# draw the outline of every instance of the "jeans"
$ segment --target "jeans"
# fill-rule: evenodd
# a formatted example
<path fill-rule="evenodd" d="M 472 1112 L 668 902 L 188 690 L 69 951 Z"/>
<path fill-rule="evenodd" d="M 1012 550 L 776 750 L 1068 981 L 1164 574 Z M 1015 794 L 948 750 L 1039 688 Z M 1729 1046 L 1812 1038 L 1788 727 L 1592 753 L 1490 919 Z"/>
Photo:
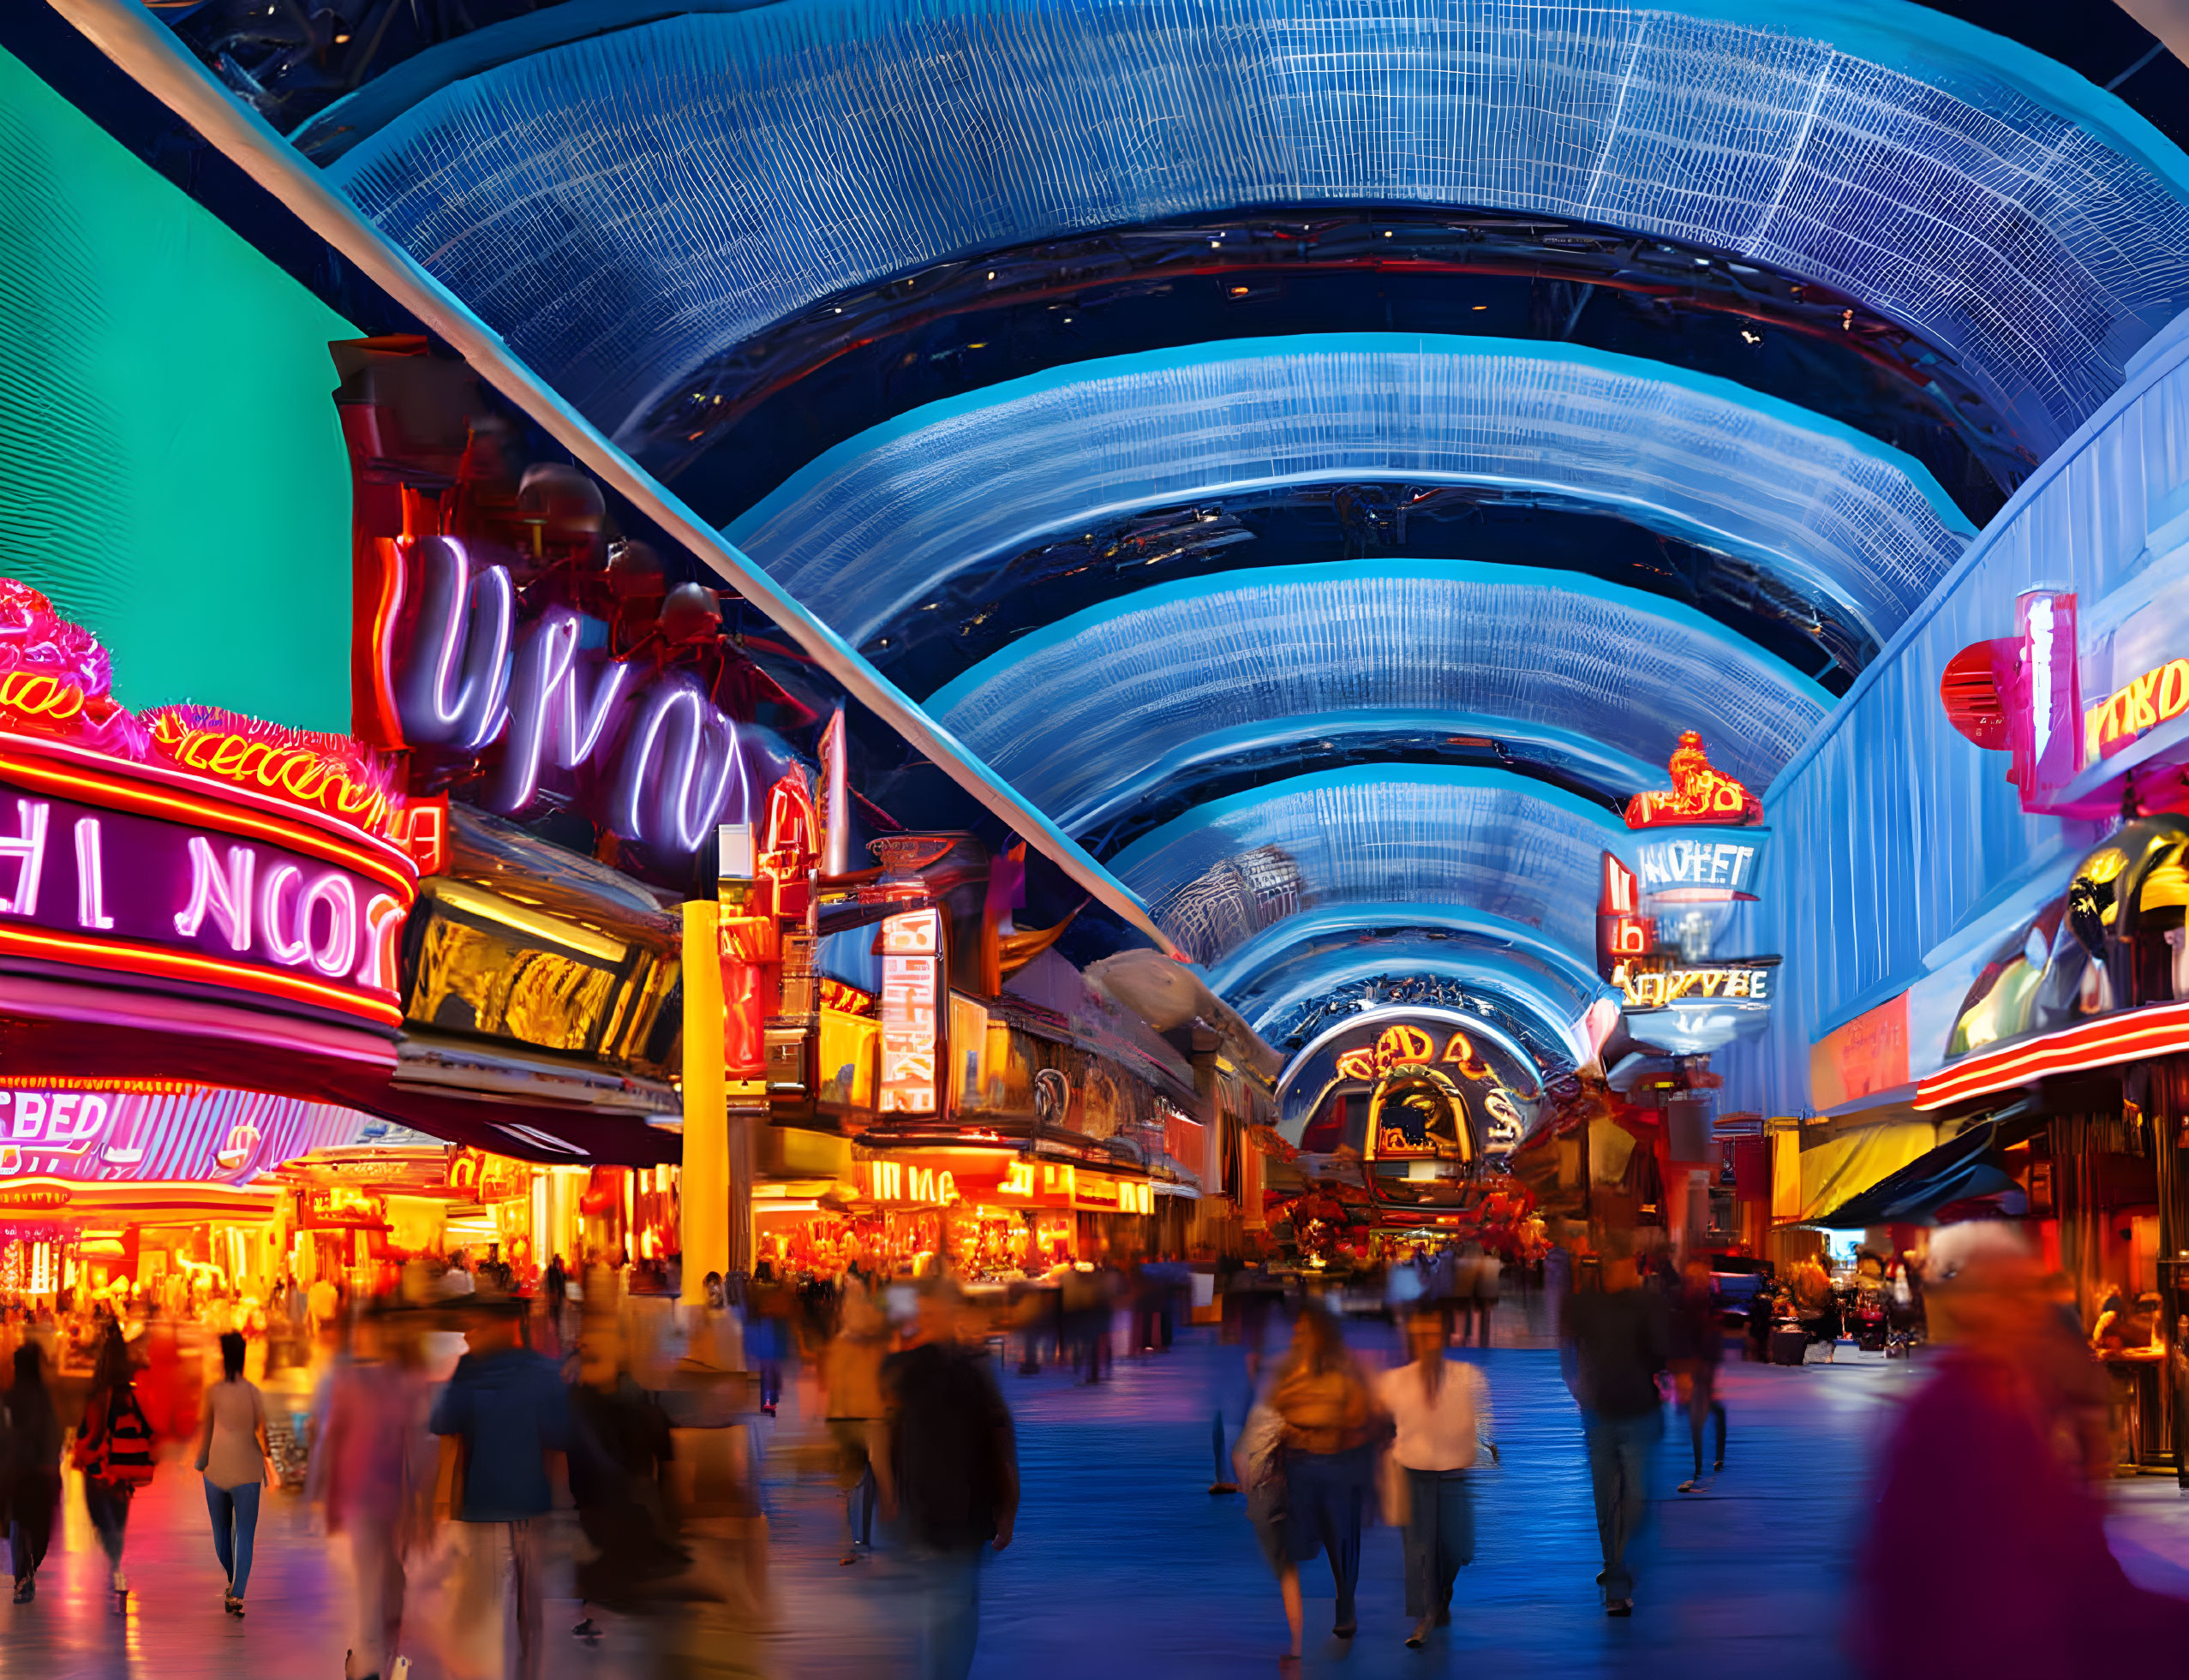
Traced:
<path fill-rule="evenodd" d="M 384 1676 L 392 1668 L 407 1597 L 407 1575 L 397 1535 L 397 1519 L 392 1515 L 350 1516 L 345 1524 L 350 1543 L 356 1599 L 354 1671 L 362 1676 Z"/>
<path fill-rule="evenodd" d="M 1648 1467 L 1651 1447 L 1662 1433 L 1662 1414 L 1655 1410 L 1638 1416 L 1618 1418 L 1588 1416 L 1585 1420 L 1594 1497 L 1605 1571 L 1602 1585 L 1607 1604 L 1631 1599 L 1634 1581 L 1625 1561 L 1628 1549 L 1642 1525 L 1648 1508 Z"/>
<path fill-rule="evenodd" d="M 978 1633 L 978 1585 L 983 1545 L 939 1551 L 915 1549 L 911 1555 L 916 1595 L 917 1672 L 923 1680 L 966 1680 L 971 1671 Z"/>
<path fill-rule="evenodd" d="M 1716 1367 L 1713 1365 L 1700 1365 L 1692 1372 L 1687 1407 L 1695 1474 L 1698 1479 L 1703 1473 L 1703 1444 L 1706 1420 L 1714 1420 L 1715 1462 L 1722 1462 L 1725 1455 L 1727 1418 L 1725 1405 L 1714 1397 Z"/>
<path fill-rule="evenodd" d="M 204 1485 L 217 1557 L 229 1577 L 232 1596 L 240 1600 L 244 1597 L 251 1569 L 261 1490 L 260 1483 L 248 1483 L 229 1490 L 217 1487 L 207 1480 Z"/>
<path fill-rule="evenodd" d="M 111 1566 L 118 1569 L 123 1550 L 130 1502 L 134 1489 L 129 1485 L 108 1483 L 87 1476 L 84 1484 L 87 1512 Z"/>
<path fill-rule="evenodd" d="M 1449 1609 L 1458 1569 L 1473 1561 L 1474 1540 L 1471 1491 L 1466 1471 L 1421 1471 L 1408 1468 L 1405 1473 L 1408 1486 L 1408 1513 L 1403 1537 L 1406 1615 L 1417 1618 Z"/>
<path fill-rule="evenodd" d="M 460 1522 L 452 1626 L 465 1635 L 466 1650 L 448 1668 L 460 1680 L 481 1680 L 495 1670 L 485 1655 L 488 1648 L 500 1646 L 505 1590 L 513 1591 L 517 1645 L 514 1663 L 504 1657 L 499 1670 L 520 1680 L 541 1680 L 545 1661 L 542 1587 L 542 1557 L 545 1517 L 504 1522 Z M 505 1552 L 511 1583 L 505 1587 Z"/>

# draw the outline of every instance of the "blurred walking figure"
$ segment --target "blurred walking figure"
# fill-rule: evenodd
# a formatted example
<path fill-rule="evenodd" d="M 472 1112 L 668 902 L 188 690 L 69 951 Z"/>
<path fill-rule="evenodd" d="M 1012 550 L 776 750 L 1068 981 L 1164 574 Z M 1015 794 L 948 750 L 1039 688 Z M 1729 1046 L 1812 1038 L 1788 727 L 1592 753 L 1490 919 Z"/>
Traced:
<path fill-rule="evenodd" d="M 689 1569 L 691 1556 L 679 1543 L 665 1478 L 673 1455 L 669 1420 L 658 1402 L 625 1369 L 623 1341 L 616 1321 L 602 1314 L 586 1326 L 581 1347 L 580 1383 L 570 1397 L 575 1420 L 569 1478 L 582 1531 L 594 1554 L 577 1566 L 577 1582 L 583 1602 L 627 1611 L 643 1608 L 660 1584 Z M 572 1631 L 581 1637 L 596 1637 L 599 1630 L 589 1615 Z"/>
<path fill-rule="evenodd" d="M 1358 1628 L 1355 1610 L 1362 1516 L 1373 1475 L 1373 1444 L 1384 1419 L 1363 1372 L 1345 1346 L 1337 1321 L 1325 1308 L 1312 1305 L 1303 1309 L 1295 1324 L 1291 1349 L 1276 1373 L 1270 1402 L 1284 1423 L 1286 1551 L 1294 1581 L 1287 1591 L 1297 1593 L 1296 1571 L 1320 1552 L 1327 1553 L 1336 1590 L 1335 1635 L 1350 1639 Z"/>
<path fill-rule="evenodd" d="M 1949 1260 L 1935 1241 L 1929 1288 L 1935 1333 L 1949 1345 L 1900 1414 L 1884 1455 L 1881 1488 L 1857 1568 L 1856 1632 L 1863 1672 L 1877 1680 L 1928 1680 L 1941 1675 L 1983 1675 L 1989 1680 L 2090 1680 L 2120 1674 L 2177 1672 L 2189 1643 L 2189 1601 L 2139 1589 L 2129 1581 L 2105 1540 L 2102 1506 L 2085 1474 L 2072 1426 L 2075 1383 L 2055 1365 L 2060 1339 L 2043 1331 L 2051 1312 L 2039 1286 L 2039 1267 L 2011 1231 L 1969 1225 Z"/>
<path fill-rule="evenodd" d="M 406 1555 L 422 1536 L 432 1486 L 432 1463 L 422 1461 L 421 1446 L 431 1440 L 425 1429 L 428 1392 L 416 1366 L 416 1347 L 386 1312 L 368 1311 L 354 1329 L 350 1360 L 337 1368 L 330 1382 L 324 1428 L 312 1452 L 316 1497 L 324 1500 L 327 1532 L 350 1537 L 356 1597 L 356 1630 L 345 1671 L 350 1680 L 378 1680 L 393 1669 L 407 1599 Z"/>
<path fill-rule="evenodd" d="M 153 1480 L 154 1437 L 134 1390 L 134 1371 L 120 1324 L 110 1318 L 105 1326 L 74 1454 L 75 1465 L 83 1474 L 87 1512 L 110 1563 L 113 1609 L 125 1611 L 129 1587 L 122 1565 L 130 1504 L 136 1489 Z"/>
<path fill-rule="evenodd" d="M 246 1348 L 243 1336 L 231 1330 L 218 1340 L 224 1377 L 206 1391 L 194 1468 L 201 1473 L 216 1554 L 229 1581 L 223 1604 L 227 1614 L 241 1618 L 253 1560 L 261 1490 L 266 1480 L 270 1452 L 263 1399 L 259 1390 L 243 1378 Z"/>
<path fill-rule="evenodd" d="M 946 1276 L 923 1282 L 911 1346 L 884 1361 L 881 1376 L 888 1426 L 875 1438 L 882 1450 L 874 1467 L 885 1510 L 900 1524 L 917 1581 L 918 1673 L 925 1680 L 962 1680 L 970 1672 L 978 1632 L 978 1570 L 986 1550 L 1004 1551 L 1013 1538 L 1020 1489 L 1014 1427 L 984 1356 L 967 1350 L 958 1343 L 959 1290 Z"/>
<path fill-rule="evenodd" d="M 1457 1569 L 1474 1561 L 1474 1516 L 1468 1474 L 1483 1447 L 1495 1457 L 1487 1384 L 1476 1366 L 1445 1358 L 1441 1318 L 1432 1311 L 1417 1311 L 1406 1325 L 1410 1362 L 1383 1373 L 1377 1383 L 1378 1396 L 1396 1426 L 1391 1452 L 1404 1479 L 1403 1548 L 1406 1614 L 1416 1619 L 1405 1643 L 1419 1648 L 1432 1627 L 1448 1625 Z"/>
<path fill-rule="evenodd" d="M 554 1363 L 519 1344 L 521 1302 L 475 1295 L 465 1331 L 469 1348 L 432 1408 L 429 1428 L 442 1438 L 435 1514 L 451 1516 L 461 1525 L 453 1623 L 460 1644 L 467 1635 L 497 1641 L 502 1627 L 505 1570 L 513 1581 L 517 1649 L 503 1671 L 523 1680 L 539 1680 L 544 1660 L 541 1566 L 546 1522 L 553 1504 L 552 1480 L 570 1446 L 569 1401 Z M 466 1649 L 448 1666 L 482 1675 L 487 1671 L 476 1649 Z"/>
<path fill-rule="evenodd" d="M 1724 1334 L 1714 1305 L 1709 1267 L 1706 1259 L 1690 1259 L 1684 1268 L 1682 1288 L 1671 1303 L 1669 1352 L 1679 1402 L 1688 1415 L 1693 1456 L 1692 1477 L 1679 1485 L 1679 1492 L 1694 1492 L 1703 1476 L 1703 1444 L 1706 1420 L 1714 1423 L 1714 1474 L 1724 1469 L 1726 1432 L 1726 1408 L 1715 1396 L 1715 1384 L 1723 1352 Z"/>
<path fill-rule="evenodd" d="M 854 1564 L 870 1548 L 877 1490 L 873 1468 L 874 1437 L 887 1417 L 880 1379 L 887 1347 L 887 1321 L 863 1287 L 847 1284 L 839 1330 L 828 1348 L 822 1370 L 828 1426 L 838 1453 L 838 1483 L 845 1503 L 846 1537 L 841 1564 Z"/>
<path fill-rule="evenodd" d="M 0 1504 L 6 1508 L 15 1604 L 28 1603 L 35 1597 L 37 1571 L 46 1553 L 61 1492 L 60 1461 L 63 1432 L 44 1378 L 41 1352 L 35 1340 L 25 1340 L 13 1353 L 13 1382 L 4 1396 L 5 1458 L 0 1461 Z"/>
<path fill-rule="evenodd" d="M 1485 1248 L 1476 1259 L 1474 1282 L 1474 1300 L 1477 1327 L 1477 1346 L 1486 1348 L 1491 1345 L 1492 1324 L 1501 1294 L 1503 1264 L 1498 1255 Z"/>
<path fill-rule="evenodd" d="M 1564 1317 L 1565 1339 L 1572 1358 L 1572 1391 L 1582 1414 L 1604 1569 L 1600 1580 L 1607 1611 L 1612 1617 L 1631 1616 L 1634 1583 L 1626 1554 L 1646 1516 L 1648 1498 L 1647 1471 L 1651 1447 L 1662 1432 L 1661 1401 L 1656 1378 L 1668 1360 L 1666 1303 L 1663 1294 L 1641 1288 L 1637 1263 L 1622 1244 L 1604 1257 L 1601 1289 L 1576 1293 L 1567 1302 Z"/>

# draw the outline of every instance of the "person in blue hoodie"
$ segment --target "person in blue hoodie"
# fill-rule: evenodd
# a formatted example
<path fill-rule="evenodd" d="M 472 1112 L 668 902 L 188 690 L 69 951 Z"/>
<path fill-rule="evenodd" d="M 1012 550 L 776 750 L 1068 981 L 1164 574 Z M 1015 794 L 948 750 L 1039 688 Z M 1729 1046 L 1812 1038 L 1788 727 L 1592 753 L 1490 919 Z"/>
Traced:
<path fill-rule="evenodd" d="M 442 1441 L 435 1514 L 458 1522 L 462 1535 L 452 1626 L 458 1630 L 500 1629 L 505 1580 L 514 1580 L 517 1649 L 503 1671 L 515 1680 L 539 1680 L 545 1659 L 541 1563 L 556 1482 L 565 1481 L 571 1430 L 568 1395 L 554 1362 L 522 1345 L 520 1320 L 524 1303 L 481 1294 L 468 1305 L 465 1333 L 468 1349 L 434 1405 L 429 1427 Z"/>

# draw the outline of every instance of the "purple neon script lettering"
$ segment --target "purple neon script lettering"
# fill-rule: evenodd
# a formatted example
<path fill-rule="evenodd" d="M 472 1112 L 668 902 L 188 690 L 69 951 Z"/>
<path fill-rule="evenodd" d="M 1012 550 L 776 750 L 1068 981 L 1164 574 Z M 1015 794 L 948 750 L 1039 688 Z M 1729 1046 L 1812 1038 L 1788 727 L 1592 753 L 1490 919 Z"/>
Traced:
<path fill-rule="evenodd" d="M 416 638 L 396 679 L 396 700 L 405 733 L 413 741 L 475 751 L 495 738 L 505 722 L 504 707 L 514 609 L 513 588 L 505 567 L 488 565 L 474 577 L 468 550 L 458 538 L 427 538 L 418 548 L 424 585 Z"/>
<path fill-rule="evenodd" d="M 15 858 L 19 865 L 15 894 L 5 907 L 10 914 L 27 917 L 36 916 L 50 810 L 47 804 L 19 798 L 16 804 L 21 826 L 15 837 L 0 836 L 0 859 Z"/>
<path fill-rule="evenodd" d="M 241 953 L 250 948 L 252 931 L 252 888 L 256 855 L 246 846 L 230 846 L 227 869 L 224 874 L 216 861 L 212 843 L 202 835 L 192 835 L 188 845 L 193 876 L 190 902 L 173 920 L 178 933 L 188 938 L 196 937 L 208 912 L 228 938 L 231 949 Z"/>
<path fill-rule="evenodd" d="M 590 702 L 581 716 L 577 659 L 582 628 L 578 617 L 565 608 L 554 608 L 546 614 L 516 656 L 511 686 L 511 737 L 488 798 L 490 807 L 509 814 L 519 813 L 534 803 L 542 761 L 552 749 L 553 762 L 565 769 L 575 768 L 591 755 L 601 742 L 631 672 L 626 665 L 610 661 L 598 673 Z"/>
<path fill-rule="evenodd" d="M 695 852 L 712 827 L 726 798 L 737 746 L 735 725 L 683 683 L 665 684 L 649 696 L 625 746 L 619 763 L 614 810 L 618 834 L 635 842 L 683 855 Z M 718 765 L 707 748 L 713 738 L 727 742 Z M 656 758 L 665 762 L 656 773 Z"/>

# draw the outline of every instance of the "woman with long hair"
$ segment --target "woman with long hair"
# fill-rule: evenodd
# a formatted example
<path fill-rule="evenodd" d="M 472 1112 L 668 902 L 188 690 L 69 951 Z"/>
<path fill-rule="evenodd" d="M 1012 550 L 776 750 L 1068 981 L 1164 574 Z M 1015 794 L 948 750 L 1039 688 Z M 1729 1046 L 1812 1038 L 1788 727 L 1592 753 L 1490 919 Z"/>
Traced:
<path fill-rule="evenodd" d="M 243 1601 L 251 1569 L 260 1493 L 266 1479 L 270 1453 L 264 1404 L 260 1391 L 243 1377 L 247 1348 L 243 1336 L 231 1330 L 219 1337 L 224 1379 L 206 1390 L 194 1464 L 202 1475 L 216 1554 L 229 1580 L 223 1603 L 227 1614 L 241 1618 L 244 1614 Z"/>
<path fill-rule="evenodd" d="M 1457 1570 L 1474 1560 L 1474 1522 L 1468 1474 L 1476 1460 L 1478 1446 L 1487 1446 L 1494 1459 L 1486 1384 L 1476 1366 L 1446 1358 L 1441 1316 L 1429 1310 L 1414 1314 L 1406 1324 L 1411 1361 L 1384 1373 L 1377 1384 L 1379 1397 L 1393 1419 L 1396 1432 L 1391 1451 L 1405 1483 L 1403 1545 L 1406 1611 L 1415 1621 L 1405 1643 L 1418 1649 L 1433 1627 L 1448 1624 Z"/>
<path fill-rule="evenodd" d="M 44 1379 L 41 1350 L 34 1341 L 26 1340 L 14 1351 L 14 1381 L 5 1395 L 7 1458 L 0 1471 L 5 1483 L 0 1498 L 9 1511 L 8 1535 L 15 1576 L 14 1601 L 21 1605 L 34 1599 L 37 1570 L 47 1551 L 61 1490 L 60 1460 L 63 1431 Z"/>
<path fill-rule="evenodd" d="M 1290 1350 L 1276 1374 L 1270 1401 L 1283 1423 L 1286 1556 L 1289 1567 L 1282 1576 L 1289 1620 L 1296 1615 L 1298 1566 L 1327 1552 L 1337 1593 L 1335 1635 L 1349 1639 L 1357 1629 L 1355 1606 L 1363 1511 L 1373 1475 L 1373 1444 L 1386 1420 L 1361 1370 L 1345 1346 L 1338 1322 L 1325 1308 L 1310 1304 L 1296 1321 Z M 1296 1656 L 1300 1623 L 1293 1621 Z"/>
<path fill-rule="evenodd" d="M 110 1317 L 105 1323 L 74 1453 L 75 1463 L 83 1474 L 87 1513 L 110 1561 L 114 1610 L 126 1611 L 129 1587 L 122 1565 L 129 1515 L 135 1490 L 152 1479 L 152 1430 L 134 1392 L 135 1369 L 120 1323 Z"/>

